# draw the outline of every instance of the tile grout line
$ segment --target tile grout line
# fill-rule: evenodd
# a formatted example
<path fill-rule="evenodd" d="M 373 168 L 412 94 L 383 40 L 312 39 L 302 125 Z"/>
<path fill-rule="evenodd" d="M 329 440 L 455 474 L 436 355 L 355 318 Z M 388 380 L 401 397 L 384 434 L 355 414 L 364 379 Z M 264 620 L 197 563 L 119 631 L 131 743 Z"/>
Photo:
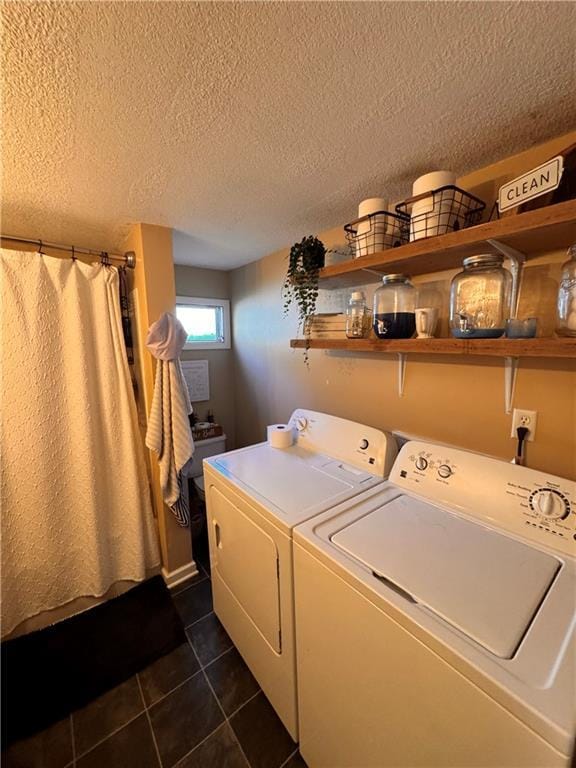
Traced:
<path fill-rule="evenodd" d="M 199 669 L 176 686 L 156 700 L 148 704 L 145 698 L 141 681 L 138 673 L 135 675 L 140 693 L 143 710 L 90 747 L 89 749 L 79 755 L 76 754 L 76 750 L 72 712 L 70 716 L 70 723 L 72 746 L 72 760 L 66 768 L 76 768 L 76 761 L 92 751 L 136 720 L 140 715 L 145 714 L 148 722 L 160 768 L 164 767 L 150 715 L 150 710 L 201 672 L 221 712 L 224 719 L 219 725 L 174 764 L 173 768 L 179 766 L 182 762 L 186 758 L 226 724 L 248 768 L 252 767 L 231 723 L 231 719 L 261 692 L 261 688 L 227 716 L 207 674 L 206 669 L 235 648 L 234 644 L 209 662 L 205 666 L 201 663 L 190 637 L 186 634 L 187 641 L 199 665 Z M 278 768 L 284 768 L 287 764 L 298 751 L 297 747 Z M 193 622 L 190 627 L 214 613 L 213 609 L 207 614 Z"/>
<path fill-rule="evenodd" d="M 227 720 L 229 720 L 262 691 L 259 685 L 258 690 L 228 715 L 224 713 Z M 232 646 L 210 662 L 200 669 L 199 671 L 205 671 L 210 666 L 228 653 L 237 650 L 233 644 Z M 201 662 L 194 648 L 191 640 L 188 641 L 199 663 Z M 212 690 L 213 690 L 210 681 L 209 683 Z M 213 693 L 216 695 L 214 690 Z"/>
<path fill-rule="evenodd" d="M 169 696 L 200 673 L 203 670 L 199 669 L 197 671 L 190 675 L 179 683 L 176 686 L 160 696 L 148 705 L 145 701 L 145 709 L 151 709 Z"/>
<path fill-rule="evenodd" d="M 241 744 L 231 724 L 229 719 L 220 702 L 208 677 L 204 668 L 201 669 L 201 670 L 208 685 L 224 717 L 225 723 L 227 723 L 234 740 L 237 744 L 240 751 L 248 767 L 251 768 L 251 764 L 247 757 Z M 191 642 L 189 641 L 191 647 L 199 663 L 201 663 Z"/>
<path fill-rule="evenodd" d="M 136 677 L 144 709 L 154 745 L 160 768 L 163 768 L 163 763 L 157 742 L 156 737 L 148 708 L 143 692 L 142 686 L 139 678 L 139 674 L 137 672 Z"/>
<path fill-rule="evenodd" d="M 75 749 L 73 753 L 74 757 L 74 762 L 79 758 L 83 757 L 112 736 L 116 734 L 139 717 L 157 704 L 161 702 L 175 691 L 201 672 L 203 670 L 199 669 L 168 692 L 164 694 L 159 698 L 148 705 L 145 699 L 139 678 L 139 673 L 135 674 L 139 687 L 143 705 L 143 709 L 127 721 L 112 731 L 89 748 L 77 755 Z"/>
<path fill-rule="evenodd" d="M 258 685 L 258 690 L 231 713 L 227 715 L 220 702 L 206 673 L 206 669 L 219 659 L 233 650 L 237 650 L 233 643 L 231 647 L 205 665 L 203 666 L 193 645 L 191 638 L 187 636 L 188 642 L 191 647 L 193 652 L 201 666 L 201 670 L 225 718 L 225 721 L 229 726 L 235 740 L 249 768 L 252 767 L 238 739 L 230 721 L 233 717 L 251 701 L 263 691 Z M 278 768 L 283 768 L 299 750 L 299 746 L 297 744 L 294 750 Z M 199 744 L 190 751 L 192 752 L 201 744 Z M 216 732 L 214 731 L 209 736 Z"/>
<path fill-rule="evenodd" d="M 98 741 L 89 748 L 78 755 L 74 754 L 74 759 L 82 758 L 87 754 L 136 720 L 140 716 L 145 713 L 148 715 L 148 710 L 162 701 L 179 688 L 189 681 L 194 677 L 202 672 L 202 669 L 198 669 L 195 673 L 191 675 L 176 686 L 167 693 L 163 695 L 149 705 L 147 705 L 140 682 L 138 673 L 136 673 L 137 680 L 139 687 L 143 705 L 143 709 L 130 719 Z M 151 723 L 150 718 L 148 718 L 152 730 L 153 738 L 157 751 L 158 749 L 154 732 Z M 161 760 L 159 765 L 163 766 Z"/>
<path fill-rule="evenodd" d="M 235 647 L 232 643 L 232 645 L 220 654 L 212 659 L 204 665 L 201 665 L 202 670 L 207 668 L 217 661 L 221 659 L 223 656 L 232 651 L 235 650 Z"/>
<path fill-rule="evenodd" d="M 299 751 L 299 746 L 296 746 L 295 750 L 291 753 L 288 757 L 279 767 L 280 768 L 284 768 L 289 762 Z"/>
<path fill-rule="evenodd" d="M 214 613 L 213 609 L 209 611 L 209 612 L 195 620 L 191 623 L 184 626 L 185 631 L 186 630 L 192 627 L 204 619 L 208 616 Z"/>
<path fill-rule="evenodd" d="M 205 673 L 203 668 L 201 667 L 198 673 L 202 673 L 224 717 L 224 722 L 221 723 L 203 739 L 188 752 L 180 758 L 173 768 L 175 768 L 182 760 L 193 752 L 224 725 L 228 724 L 228 719 Z M 199 664 L 201 663 L 196 652 L 189 638 L 188 637 L 188 642 Z"/>
<path fill-rule="evenodd" d="M 123 729 L 132 723 L 146 711 L 144 709 L 117 728 L 98 741 L 94 744 L 88 749 L 82 752 L 76 756 L 77 760 L 82 758 L 91 752 L 96 748 Z"/>
<path fill-rule="evenodd" d="M 72 760 L 71 765 L 75 768 L 76 764 L 76 756 L 75 739 L 73 721 L 73 712 L 71 712 L 69 716 L 70 728 L 71 741 L 72 755 Z"/>
<path fill-rule="evenodd" d="M 257 692 L 255 693 L 239 706 L 229 715 L 227 719 L 229 720 L 233 717 L 243 708 L 251 701 L 263 691 L 259 687 Z"/>
<path fill-rule="evenodd" d="M 216 728 L 212 731 L 206 736 L 197 744 L 189 751 L 178 760 L 171 768 L 176 768 L 189 756 L 197 749 L 201 746 L 209 739 L 218 731 L 222 728 L 227 725 L 226 721 L 222 723 Z"/>

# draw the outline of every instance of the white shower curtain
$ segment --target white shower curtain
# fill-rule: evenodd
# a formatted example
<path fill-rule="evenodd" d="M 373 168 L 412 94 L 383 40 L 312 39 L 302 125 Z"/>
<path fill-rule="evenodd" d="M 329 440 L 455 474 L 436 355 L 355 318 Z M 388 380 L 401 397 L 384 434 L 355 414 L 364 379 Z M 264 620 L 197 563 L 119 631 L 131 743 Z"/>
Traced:
<path fill-rule="evenodd" d="M 159 556 L 137 416 L 121 328 L 117 270 L 113 267 L 2 249 L 0 253 L 1 402 L 0 469 L 1 474 L 2 636 L 8 635 L 22 621 L 85 596 L 102 596 L 117 581 L 141 581 L 158 566 Z"/>

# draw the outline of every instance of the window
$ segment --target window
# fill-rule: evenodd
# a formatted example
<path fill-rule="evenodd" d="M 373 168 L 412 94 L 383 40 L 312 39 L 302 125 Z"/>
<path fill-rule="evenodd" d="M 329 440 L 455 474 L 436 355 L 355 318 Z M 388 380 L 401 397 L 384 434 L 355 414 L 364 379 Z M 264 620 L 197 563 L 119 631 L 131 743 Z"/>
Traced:
<path fill-rule="evenodd" d="M 229 301 L 224 299 L 209 299 L 192 297 L 176 296 L 176 316 L 187 331 L 187 339 L 184 349 L 230 349 L 230 328 Z"/>

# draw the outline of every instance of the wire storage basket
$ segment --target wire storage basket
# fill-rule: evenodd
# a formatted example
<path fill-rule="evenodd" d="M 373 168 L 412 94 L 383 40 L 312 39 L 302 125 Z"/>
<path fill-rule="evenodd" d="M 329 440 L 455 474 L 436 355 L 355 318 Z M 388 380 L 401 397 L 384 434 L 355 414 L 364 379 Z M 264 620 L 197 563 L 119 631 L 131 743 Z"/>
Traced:
<path fill-rule="evenodd" d="M 409 242 L 410 228 L 410 216 L 402 212 L 393 213 L 385 210 L 368 214 L 359 218 L 344 226 L 346 237 L 352 256 L 356 258 L 399 246 Z"/>
<path fill-rule="evenodd" d="M 409 198 L 396 206 L 396 212 L 400 215 L 409 217 L 409 240 L 411 241 L 449 233 L 478 224 L 481 220 L 485 207 L 485 203 L 477 197 L 454 185 L 447 185 Z"/>

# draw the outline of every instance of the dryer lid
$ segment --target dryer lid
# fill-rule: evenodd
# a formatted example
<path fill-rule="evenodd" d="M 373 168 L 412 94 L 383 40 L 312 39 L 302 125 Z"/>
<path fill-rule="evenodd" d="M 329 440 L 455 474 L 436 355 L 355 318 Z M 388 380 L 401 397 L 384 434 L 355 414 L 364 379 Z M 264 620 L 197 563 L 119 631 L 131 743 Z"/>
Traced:
<path fill-rule="evenodd" d="M 358 493 L 379 479 L 369 473 L 331 457 L 305 450 L 296 445 L 286 449 L 272 448 L 265 443 L 223 454 L 212 461 L 213 465 L 229 476 L 240 482 L 271 503 L 285 515 L 286 522 L 296 523 L 308 517 L 311 510 L 315 513 L 324 510 Z"/>
<path fill-rule="evenodd" d="M 406 495 L 400 495 L 332 536 L 335 545 L 370 568 L 375 575 L 449 623 L 501 658 L 511 658 L 514 654 L 552 584 L 561 564 L 556 558 L 475 522 L 463 518 L 458 515 Z"/>

